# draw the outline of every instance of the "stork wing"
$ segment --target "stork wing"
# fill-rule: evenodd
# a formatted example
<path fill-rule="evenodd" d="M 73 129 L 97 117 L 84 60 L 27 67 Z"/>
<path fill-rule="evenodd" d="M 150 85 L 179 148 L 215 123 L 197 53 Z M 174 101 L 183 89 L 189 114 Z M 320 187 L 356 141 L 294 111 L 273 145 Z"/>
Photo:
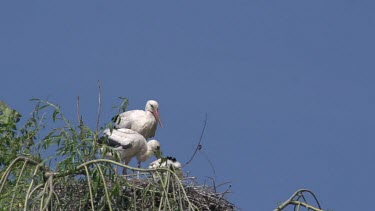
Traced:
<path fill-rule="evenodd" d="M 124 131 L 122 128 L 121 131 L 114 129 L 113 129 L 111 133 L 110 129 L 105 129 L 103 132 L 103 138 L 102 136 L 99 140 L 99 143 L 105 143 L 109 146 L 116 148 L 121 146 L 123 149 L 127 149 L 132 147 L 132 141 L 131 143 L 132 137 L 133 135 L 134 137 L 134 131 L 132 132 L 128 129 L 124 129 L 129 131 Z"/>
<path fill-rule="evenodd" d="M 119 114 L 112 118 L 112 120 L 115 124 L 115 128 L 126 128 L 130 129 L 134 123 L 136 121 L 145 118 L 145 111 L 139 110 L 132 110 Z"/>
<path fill-rule="evenodd" d="M 107 136 L 104 136 L 100 138 L 98 142 L 101 144 L 105 144 L 111 147 L 116 148 L 121 147 L 123 149 L 127 149 L 132 147 L 132 144 L 123 145 L 116 141 L 117 140 L 111 139 L 111 138 Z"/>

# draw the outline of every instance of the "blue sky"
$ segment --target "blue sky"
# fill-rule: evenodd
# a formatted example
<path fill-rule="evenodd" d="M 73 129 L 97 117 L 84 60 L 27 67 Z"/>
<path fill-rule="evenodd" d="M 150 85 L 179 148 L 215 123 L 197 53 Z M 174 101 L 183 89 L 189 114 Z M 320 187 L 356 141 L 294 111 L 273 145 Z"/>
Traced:
<path fill-rule="evenodd" d="M 375 186 L 375 141 L 375 98 L 374 71 L 375 3 L 371 1 L 295 1 L 104 1 L 98 2 L 88 1 L 9 1 L 0 3 L 0 69 L 1 73 L 0 98 L 25 116 L 33 110 L 30 98 L 47 99 L 60 105 L 68 118 L 75 120 L 76 96 L 81 97 L 81 112 L 86 123 L 95 128 L 97 105 L 97 80 L 102 83 L 102 113 L 101 124 L 106 124 L 114 113 L 112 106 L 118 104 L 117 97 L 124 96 L 130 99 L 129 109 L 143 109 L 147 99 L 158 100 L 164 128 L 158 129 L 156 138 L 161 142 L 165 154 L 173 155 L 183 162 L 189 159 L 199 138 L 205 114 L 209 115 L 203 141 L 203 150 L 185 170 L 204 181 L 207 176 L 216 178 L 216 183 L 231 182 L 233 192 L 228 199 L 244 210 L 273 210 L 278 202 L 286 200 L 297 188 L 308 188 L 317 195 L 323 207 L 338 210 L 370 210 Z M 214 165 L 215 176 L 208 160 Z"/>

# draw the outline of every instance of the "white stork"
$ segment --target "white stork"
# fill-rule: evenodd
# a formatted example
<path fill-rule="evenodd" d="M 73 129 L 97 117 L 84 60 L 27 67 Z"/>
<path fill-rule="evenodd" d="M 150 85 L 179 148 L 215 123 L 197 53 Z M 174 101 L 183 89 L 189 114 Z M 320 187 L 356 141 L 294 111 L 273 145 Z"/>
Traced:
<path fill-rule="evenodd" d="M 175 173 L 180 179 L 183 178 L 183 173 L 181 170 L 182 166 L 181 163 L 176 160 L 176 158 L 167 156 L 169 157 L 164 158 L 160 158 L 156 160 L 149 164 L 149 169 L 156 169 L 161 167 L 162 168 L 168 168 L 174 171 Z M 151 172 L 154 179 L 158 181 L 159 179 L 160 181 L 160 174 L 156 174 L 155 172 Z M 165 173 L 165 172 L 161 172 L 163 176 Z"/>
<path fill-rule="evenodd" d="M 140 134 L 132 130 L 124 128 L 114 129 L 113 128 L 112 133 L 109 129 L 105 129 L 103 132 L 104 139 L 108 139 L 107 144 L 111 147 L 115 148 L 115 150 L 119 151 L 121 159 L 127 166 L 133 157 L 136 157 L 138 161 L 138 168 L 142 167 L 141 166 L 141 162 L 144 162 L 152 156 L 156 151 L 160 150 L 160 143 L 156 140 L 151 140 L 147 142 L 145 138 Z M 113 155 L 109 152 L 106 156 L 113 160 Z M 127 169 L 124 167 L 123 172 L 124 176 L 127 172 Z M 100 142 L 104 142 L 101 139 Z"/>
<path fill-rule="evenodd" d="M 149 169 L 154 169 L 160 167 L 165 167 L 169 168 L 172 167 L 178 169 L 180 169 L 182 167 L 181 163 L 177 161 L 177 159 L 173 157 L 168 156 L 164 159 L 162 159 L 160 158 L 156 160 L 149 164 Z"/>
<path fill-rule="evenodd" d="M 124 112 L 112 118 L 113 122 L 115 122 L 115 128 L 127 128 L 135 131 L 144 136 L 146 140 L 155 136 L 157 126 L 157 122 L 162 128 L 162 124 L 160 119 L 158 110 L 159 106 L 157 102 L 153 100 L 150 100 L 146 103 L 145 110 L 133 110 Z"/>

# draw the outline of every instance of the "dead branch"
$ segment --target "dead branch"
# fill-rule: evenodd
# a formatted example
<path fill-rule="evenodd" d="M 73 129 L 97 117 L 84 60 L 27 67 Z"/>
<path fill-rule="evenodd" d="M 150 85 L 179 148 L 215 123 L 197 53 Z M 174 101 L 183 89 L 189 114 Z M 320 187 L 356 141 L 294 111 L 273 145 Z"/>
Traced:
<path fill-rule="evenodd" d="M 191 158 L 186 163 L 181 166 L 184 167 L 190 163 L 193 159 L 195 156 L 197 152 L 197 151 L 201 150 L 202 146 L 201 143 L 205 130 L 207 122 L 207 113 L 206 113 L 203 127 L 199 140 L 199 141 L 195 150 Z"/>
<path fill-rule="evenodd" d="M 276 211 L 280 211 L 282 210 L 289 205 L 300 206 L 301 206 L 305 207 L 314 211 L 323 211 L 321 208 L 320 204 L 315 195 L 312 191 L 305 189 L 301 189 L 299 190 L 298 190 L 287 200 L 275 209 L 273 210 Z M 307 193 L 308 193 L 313 196 L 314 199 L 316 204 L 318 205 L 318 208 L 312 206 L 308 204 L 307 203 L 305 196 L 302 194 Z M 305 202 L 297 201 L 302 197 Z"/>
<path fill-rule="evenodd" d="M 101 105 L 101 84 L 99 79 L 98 82 L 98 110 L 97 117 L 96 128 L 96 132 L 98 132 L 99 124 L 100 117 Z"/>

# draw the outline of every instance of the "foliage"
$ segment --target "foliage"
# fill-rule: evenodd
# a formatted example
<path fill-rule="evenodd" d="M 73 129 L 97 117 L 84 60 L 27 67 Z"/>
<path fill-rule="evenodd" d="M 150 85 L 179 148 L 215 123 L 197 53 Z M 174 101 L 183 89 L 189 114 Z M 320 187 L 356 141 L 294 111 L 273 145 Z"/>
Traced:
<path fill-rule="evenodd" d="M 21 129 L 17 129 L 20 114 L 3 103 L 0 128 L 2 149 L 7 149 L 1 151 L 0 182 L 0 210 L 119 210 L 166 210 L 204 210 L 204 206 L 198 203 L 193 203 L 191 197 L 186 194 L 192 192 L 190 186 L 183 181 L 180 173 L 168 168 L 148 169 L 141 169 L 133 168 L 112 160 L 102 159 L 104 153 L 112 149 L 96 144 L 101 130 L 93 131 L 83 124 L 83 119 L 79 119 L 78 126 L 74 126 L 62 113 L 59 106 L 42 100 L 33 99 L 36 104 L 34 111 Z M 137 175 L 126 178 L 114 173 L 113 166 L 118 166 L 141 172 Z M 125 110 L 128 101 L 125 97 L 119 109 L 119 113 Z M 55 153 L 45 158 L 43 156 L 51 151 Z M 104 149 L 102 154 L 98 153 L 100 148 Z M 232 209 L 235 207 L 228 202 Z M 223 203 L 228 201 L 222 198 Z"/>
<path fill-rule="evenodd" d="M 32 99 L 36 104 L 35 108 L 22 127 L 18 130 L 21 114 L 7 106 L 4 102 L 0 101 L 0 210 L 234 210 L 236 207 L 224 198 L 229 191 L 218 193 L 214 181 L 212 186 L 200 185 L 191 177 L 187 177 L 179 170 L 171 168 L 143 169 L 133 168 L 112 160 L 102 159 L 104 154 L 109 151 L 114 154 L 118 153 L 105 146 L 97 143 L 101 130 L 93 131 L 83 123 L 81 116 L 76 127 L 66 119 L 57 105 L 37 99 Z M 303 206 L 309 210 L 323 211 L 314 194 L 308 190 L 299 190 L 289 199 L 275 209 L 280 211 L 291 205 L 296 210 L 300 210 Z M 137 175 L 120 176 L 114 172 L 113 166 L 127 168 L 134 171 L 139 171 Z M 308 205 L 305 196 L 309 192 L 317 202 L 318 208 Z M 127 98 L 121 98 L 122 102 L 118 109 L 119 113 L 125 111 L 128 102 Z M 199 149 L 201 139 L 193 156 Z M 51 151 L 56 153 L 45 157 Z M 103 128 L 112 127 L 111 123 Z M 100 147 L 102 152 L 98 153 Z M 201 137 L 204 131 L 204 126 Z"/>
<path fill-rule="evenodd" d="M 0 150 L 1 148 L 0 155 L 0 168 L 4 166 L 9 164 L 17 155 L 17 149 L 20 149 L 22 146 L 22 139 L 16 137 L 17 130 L 16 123 L 19 122 L 21 115 L 16 111 L 7 106 L 3 101 L 0 101 Z"/>

